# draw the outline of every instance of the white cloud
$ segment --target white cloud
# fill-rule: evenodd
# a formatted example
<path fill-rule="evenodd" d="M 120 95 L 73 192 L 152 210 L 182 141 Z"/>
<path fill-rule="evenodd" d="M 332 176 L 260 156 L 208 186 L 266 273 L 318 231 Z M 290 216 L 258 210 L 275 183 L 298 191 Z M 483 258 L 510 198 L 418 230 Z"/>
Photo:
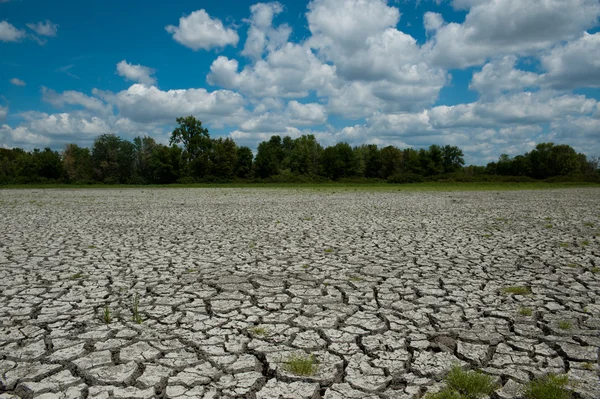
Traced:
<path fill-rule="evenodd" d="M 33 133 L 26 126 L 20 126 L 13 128 L 10 126 L 5 124 L 0 127 L 0 140 L 6 147 L 11 148 L 17 147 L 20 148 L 28 149 L 44 147 L 51 144 L 52 140 L 51 139 L 42 135 Z"/>
<path fill-rule="evenodd" d="M 277 2 L 259 3 L 251 6 L 250 9 L 252 14 L 248 22 L 250 22 L 250 27 L 248 31 L 248 36 L 241 54 L 255 60 L 260 59 L 265 51 L 271 52 L 284 45 L 287 41 L 291 32 L 291 28 L 287 24 L 283 24 L 276 28 L 272 26 L 273 17 L 283 11 L 283 6 Z"/>
<path fill-rule="evenodd" d="M 585 30 L 595 25 L 600 14 L 600 3 L 596 0 L 474 0 L 457 0 L 453 3 L 456 8 L 469 9 L 464 23 L 448 23 L 438 28 L 434 37 L 426 44 L 433 63 L 447 67 L 463 67 L 482 64 L 490 57 L 511 54 L 528 54 L 551 47 L 556 42 L 577 38 Z"/>
<path fill-rule="evenodd" d="M 0 106 L 0 122 L 5 120 L 8 114 L 8 107 L 6 107 Z"/>
<path fill-rule="evenodd" d="M 19 86 L 24 86 L 27 84 L 22 80 L 17 78 L 13 78 L 9 80 L 12 85 Z"/>
<path fill-rule="evenodd" d="M 17 42 L 21 40 L 27 36 L 26 32 L 18 29 L 9 23 L 5 20 L 6 21 L 0 21 L 0 41 L 7 42 Z"/>
<path fill-rule="evenodd" d="M 268 132 L 275 133 L 286 131 L 300 127 L 326 124 L 327 118 L 327 111 L 322 105 L 315 103 L 309 103 L 305 104 L 292 100 L 283 111 L 270 112 L 270 111 L 254 115 L 240 124 L 240 130 L 244 132 L 260 133 L 264 133 Z"/>
<path fill-rule="evenodd" d="M 340 47 L 345 51 L 349 52 L 365 46 L 367 39 L 379 34 L 387 28 L 394 27 L 399 21 L 400 13 L 397 8 L 387 6 L 386 1 L 382 0 L 312 0 L 308 6 L 309 10 L 306 14 L 312 36 L 309 40 L 312 47 L 317 48 L 333 50 Z"/>
<path fill-rule="evenodd" d="M 64 136 L 81 135 L 93 138 L 99 135 L 114 132 L 107 122 L 99 117 L 75 113 L 66 113 L 50 114 L 35 112 L 21 114 L 27 121 L 27 128 L 37 134 L 52 136 Z"/>
<path fill-rule="evenodd" d="M 421 109 L 435 102 L 441 89 L 448 80 L 447 72 L 442 69 L 428 65 L 422 50 L 413 37 L 395 29 L 401 15 L 397 8 L 388 6 L 385 1 L 341 0 L 315 0 L 309 4 L 308 21 L 313 36 L 306 42 L 313 48 L 318 50 L 319 55 L 334 65 L 338 81 L 328 94 L 332 112 L 351 117 L 356 116 L 365 116 L 374 111 L 412 111 Z M 348 95 L 353 91 L 357 96 Z"/>
<path fill-rule="evenodd" d="M 45 36 L 52 37 L 56 36 L 59 25 L 55 24 L 48 20 L 43 22 L 39 22 L 35 24 L 29 22 L 26 26 L 41 36 Z"/>
<path fill-rule="evenodd" d="M 208 50 L 215 47 L 224 47 L 228 45 L 236 46 L 238 42 L 239 37 L 235 30 L 224 27 L 222 23 L 219 19 L 210 17 L 204 9 L 192 12 L 190 15 L 179 18 L 179 26 L 169 25 L 165 27 L 166 31 L 173 35 L 173 39 L 183 45 L 196 51 L 200 49 Z"/>
<path fill-rule="evenodd" d="M 227 88 L 239 90 L 243 93 L 252 97 L 264 96 L 269 97 L 293 97 L 300 98 L 308 96 L 311 91 L 321 92 L 331 86 L 332 82 L 335 78 L 335 68 L 320 61 L 307 47 L 291 43 L 288 43 L 281 48 L 269 54 L 264 60 L 260 60 L 238 72 L 239 62 L 220 55 L 213 63 L 207 79 L 210 84 L 217 85 Z"/>
<path fill-rule="evenodd" d="M 469 88 L 476 90 L 482 94 L 487 95 L 498 94 L 504 92 L 508 92 L 521 91 L 525 89 L 539 86 L 541 83 L 541 76 L 537 73 L 514 69 L 518 57 L 510 55 L 497 59 L 485 65 L 481 71 L 474 73 Z"/>
<path fill-rule="evenodd" d="M 67 90 L 60 94 L 52 90 L 42 86 L 42 99 L 58 108 L 62 108 L 66 105 L 78 105 L 90 111 L 92 111 L 102 115 L 112 115 L 112 106 L 95 97 L 88 96 L 80 92 Z"/>
<path fill-rule="evenodd" d="M 424 22 L 424 26 L 428 34 L 436 31 L 441 28 L 444 24 L 444 20 L 441 14 L 433 12 L 426 12 L 423 18 Z"/>
<path fill-rule="evenodd" d="M 154 76 L 155 70 L 151 68 L 137 64 L 138 65 L 130 64 L 125 60 L 121 60 L 117 65 L 117 75 L 124 77 L 128 80 L 137 82 L 146 85 L 152 85 L 156 83 L 156 80 Z"/>
<path fill-rule="evenodd" d="M 158 122 L 172 123 L 178 117 L 188 115 L 194 115 L 207 124 L 230 124 L 238 118 L 245 116 L 245 100 L 240 94 L 225 90 L 218 90 L 211 92 L 201 88 L 163 91 L 153 86 L 148 87 L 140 84 L 135 84 L 126 90 L 117 93 L 103 92 L 95 89 L 93 93 L 118 108 L 120 115 L 139 123 Z"/>
<path fill-rule="evenodd" d="M 547 72 L 545 75 L 545 81 L 547 85 L 559 89 L 572 89 L 580 87 L 600 87 L 600 33 L 592 34 L 585 33 L 584 36 L 578 39 L 556 47 L 541 57 L 542 65 Z"/>

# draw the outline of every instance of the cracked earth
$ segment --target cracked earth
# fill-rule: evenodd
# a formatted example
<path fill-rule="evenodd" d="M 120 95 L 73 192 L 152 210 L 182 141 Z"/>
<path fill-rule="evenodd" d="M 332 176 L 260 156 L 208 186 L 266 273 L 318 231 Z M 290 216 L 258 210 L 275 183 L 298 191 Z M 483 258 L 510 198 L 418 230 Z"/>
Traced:
<path fill-rule="evenodd" d="M 600 189 L 581 189 L 508 192 L 437 192 L 427 193 L 266 189 L 92 189 L 88 190 L 1 190 L 0 198 L 0 398 L 326 398 L 420 398 L 441 388 L 444 374 L 454 363 L 491 374 L 500 384 L 494 396 L 502 399 L 519 398 L 519 388 L 533 378 L 549 373 L 567 373 L 578 398 L 600 398 L 598 351 L 600 338 Z M 317 371 L 307 376 L 293 374 L 286 361 L 301 355 L 314 355 Z M 525 295 L 504 292 L 506 287 L 526 287 Z"/>

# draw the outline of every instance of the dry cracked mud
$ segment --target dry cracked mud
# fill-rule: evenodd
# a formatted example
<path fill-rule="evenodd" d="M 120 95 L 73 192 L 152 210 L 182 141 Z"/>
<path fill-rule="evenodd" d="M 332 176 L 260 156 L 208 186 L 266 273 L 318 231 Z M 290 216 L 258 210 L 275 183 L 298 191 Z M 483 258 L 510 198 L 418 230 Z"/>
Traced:
<path fill-rule="evenodd" d="M 496 376 L 499 386 L 494 397 L 506 399 L 518 397 L 521 384 L 546 373 L 567 373 L 578 398 L 600 398 L 598 351 L 600 340 L 600 189 L 582 189 L 506 192 L 434 192 L 430 193 L 268 189 L 92 189 L 88 190 L 1 190 L 0 198 L 0 398 L 326 398 L 419 398 L 440 388 L 443 374 L 455 363 Z M 293 374 L 286 360 L 306 354 L 314 356 L 316 372 L 306 376 Z M 521 292 L 506 292 L 509 287 L 523 287 Z"/>

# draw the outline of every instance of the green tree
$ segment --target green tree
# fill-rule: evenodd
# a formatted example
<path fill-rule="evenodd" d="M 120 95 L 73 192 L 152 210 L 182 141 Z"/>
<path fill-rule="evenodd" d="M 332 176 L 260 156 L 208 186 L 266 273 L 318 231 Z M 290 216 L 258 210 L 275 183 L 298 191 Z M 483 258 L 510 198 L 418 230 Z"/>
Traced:
<path fill-rule="evenodd" d="M 381 163 L 381 167 L 379 175 L 385 179 L 400 172 L 402 167 L 403 159 L 403 155 L 402 151 L 397 148 L 393 146 L 387 146 L 381 150 L 380 155 Z"/>
<path fill-rule="evenodd" d="M 74 144 L 68 144 L 63 153 L 63 167 L 67 178 L 70 182 L 83 183 L 91 182 L 93 176 L 93 172 L 91 154 L 89 148 L 84 148 Z"/>
<path fill-rule="evenodd" d="M 463 152 L 459 147 L 446 145 L 447 146 L 442 147 L 442 162 L 444 173 L 452 173 L 456 172 L 461 169 L 464 164 L 464 156 Z"/>
<path fill-rule="evenodd" d="M 257 175 L 261 178 L 266 178 L 280 173 L 282 164 L 284 157 L 284 152 L 282 146 L 282 141 L 280 136 L 274 134 L 269 141 L 264 141 L 259 144 L 255 161 L 255 168 Z"/>
<path fill-rule="evenodd" d="M 250 148 L 243 146 L 242 147 L 238 147 L 237 152 L 236 177 L 241 178 L 248 178 L 252 177 L 252 173 L 253 171 L 252 167 L 253 161 L 253 154 Z"/>
<path fill-rule="evenodd" d="M 237 144 L 230 138 L 224 139 L 220 138 L 213 141 L 211 156 L 212 175 L 222 179 L 231 179 L 235 176 L 237 164 Z"/>
<path fill-rule="evenodd" d="M 177 118 L 176 122 L 180 125 L 172 131 L 169 145 L 176 144 L 182 144 L 184 148 L 184 158 L 189 162 L 196 158 L 205 147 L 211 147 L 206 145 L 206 141 L 210 139 L 208 130 L 202 126 L 202 122 L 191 116 Z"/>

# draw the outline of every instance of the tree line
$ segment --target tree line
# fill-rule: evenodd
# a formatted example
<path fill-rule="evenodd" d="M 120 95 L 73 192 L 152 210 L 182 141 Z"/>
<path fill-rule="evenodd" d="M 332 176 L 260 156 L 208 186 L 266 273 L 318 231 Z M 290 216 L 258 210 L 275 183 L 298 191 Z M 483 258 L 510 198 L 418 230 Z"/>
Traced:
<path fill-rule="evenodd" d="M 171 134 L 169 145 L 160 144 L 150 137 L 137 137 L 131 142 L 113 134 L 105 134 L 96 138 L 90 149 L 69 143 L 61 153 L 50 149 L 27 151 L 18 148 L 10 149 L 0 148 L 0 184 L 57 182 L 81 184 L 101 183 L 108 184 L 160 184 L 206 182 L 255 181 L 279 182 L 381 180 L 393 183 L 406 183 L 433 180 L 485 180 L 495 176 L 515 176 L 521 178 L 546 179 L 558 176 L 584 176 L 599 179 L 598 158 L 588 158 L 567 145 L 555 145 L 551 143 L 540 143 L 533 151 L 512 158 L 504 154 L 498 160 L 485 166 L 464 166 L 464 153 L 459 147 L 431 145 L 428 149 L 401 149 L 391 146 L 380 148 L 372 143 L 353 147 L 343 142 L 324 148 L 313 135 L 304 135 L 297 138 L 274 136 L 258 145 L 256 156 L 247 146 L 239 146 L 230 138 L 211 138 L 207 129 L 195 117 L 177 118 L 178 127 Z"/>

